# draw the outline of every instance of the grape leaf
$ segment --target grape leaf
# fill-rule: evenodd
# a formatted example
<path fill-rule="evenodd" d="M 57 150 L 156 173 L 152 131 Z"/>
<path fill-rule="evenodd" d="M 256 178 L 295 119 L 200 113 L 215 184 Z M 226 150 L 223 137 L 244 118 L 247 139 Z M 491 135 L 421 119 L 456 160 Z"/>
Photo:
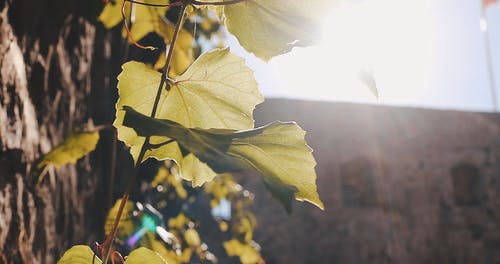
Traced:
<path fill-rule="evenodd" d="M 94 255 L 94 253 L 88 246 L 84 245 L 76 245 L 71 248 L 65 252 L 61 258 L 57 263 L 58 264 L 88 264 L 90 263 L 101 264 L 102 262 L 98 257 Z"/>
<path fill-rule="evenodd" d="M 289 52 L 294 46 L 307 46 L 312 44 L 319 39 L 321 27 L 321 18 L 325 15 L 328 10 L 328 6 L 335 2 L 331 0 L 311 0 L 307 1 L 299 0 L 247 0 L 240 3 L 224 6 L 225 23 L 229 32 L 236 36 L 240 44 L 248 51 L 253 53 L 258 57 L 266 61 L 274 56 Z"/>
<path fill-rule="evenodd" d="M 167 264 L 167 262 L 157 253 L 151 250 L 144 247 L 140 247 L 140 248 L 133 250 L 127 257 L 125 261 L 125 264 Z"/>
<path fill-rule="evenodd" d="M 251 69 L 246 66 L 243 59 L 229 52 L 229 49 L 218 49 L 203 54 L 181 75 L 169 84 L 170 90 L 166 91 L 164 86 L 158 106 L 157 117 L 172 120 L 188 127 L 215 128 L 247 129 L 253 127 L 252 113 L 255 106 L 264 100 L 259 90 Z M 127 104 L 142 113 L 150 115 L 161 77 L 161 74 L 138 62 L 127 62 L 122 66 L 123 70 L 118 77 L 118 86 L 120 98 L 116 105 L 117 112 L 114 124 L 118 131 L 118 138 L 131 147 L 131 154 L 136 162 L 141 148 L 145 141 L 144 137 L 138 137 L 131 128 L 122 126 L 124 111 L 117 111 Z M 181 164 L 182 154 L 176 142 L 146 151 L 145 159 L 152 157 L 159 159 L 172 159 Z M 164 137 L 151 137 L 151 144 L 160 144 L 169 140 Z M 204 180 L 196 181 L 196 185 L 201 185 Z"/>
<path fill-rule="evenodd" d="M 95 149 L 96 146 L 99 139 L 99 132 L 98 131 L 94 132 L 87 132 L 77 133 L 73 134 L 68 137 L 59 145 L 46 154 L 44 156 L 38 165 L 38 168 L 42 168 L 43 166 L 50 165 L 58 167 L 68 164 L 75 164 L 77 160 L 83 157 Z"/>
<path fill-rule="evenodd" d="M 317 192 L 315 167 L 316 163 L 311 150 L 304 140 L 305 133 L 295 122 L 275 122 L 261 128 L 238 132 L 234 130 L 222 129 L 209 129 L 187 128 L 176 122 L 165 119 L 153 119 L 142 114 L 129 107 L 124 105 L 125 116 L 123 125 L 133 128 L 139 136 L 161 136 L 171 138 L 177 141 L 180 146 L 191 153 L 218 173 L 246 170 L 253 170 L 261 175 L 266 185 L 273 195 L 277 199 L 290 211 L 293 197 L 301 201 L 305 200 L 323 209 L 323 205 Z"/>

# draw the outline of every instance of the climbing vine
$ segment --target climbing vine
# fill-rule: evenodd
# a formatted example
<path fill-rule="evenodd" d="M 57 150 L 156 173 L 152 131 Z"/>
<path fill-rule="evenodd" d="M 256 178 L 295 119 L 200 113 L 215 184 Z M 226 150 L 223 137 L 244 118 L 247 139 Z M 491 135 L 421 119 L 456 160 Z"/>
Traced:
<path fill-rule="evenodd" d="M 124 194 L 109 211 L 105 227 L 106 239 L 92 248 L 81 245 L 72 247 L 62 256 L 58 263 L 172 263 L 189 263 L 193 257 L 203 262 L 215 262 L 216 258 L 201 239 L 196 229 L 198 225 L 185 210 L 179 210 L 174 218 L 165 219 L 162 210 L 176 204 L 176 198 L 189 203 L 191 194 L 201 187 L 211 200 L 212 215 L 218 221 L 220 232 L 229 232 L 229 239 L 222 244 L 228 256 L 238 256 L 242 263 L 263 263 L 258 246 L 253 240 L 254 217 L 245 207 L 251 203 L 253 195 L 237 184 L 227 172 L 252 171 L 261 176 L 266 187 L 287 211 L 291 210 L 293 200 L 306 201 L 322 209 L 323 205 L 317 192 L 315 167 L 316 163 L 311 149 L 304 140 L 305 132 L 295 122 L 275 122 L 258 128 L 254 128 L 253 109 L 264 100 L 251 70 L 242 59 L 215 40 L 200 44 L 200 38 L 207 40 L 217 39 L 221 21 L 228 31 L 236 37 L 243 48 L 265 61 L 289 51 L 294 47 L 311 45 L 317 39 L 320 19 L 331 3 L 327 0 L 302 1 L 298 0 L 140 0 L 108 0 L 99 18 L 106 28 L 122 25 L 124 38 L 137 47 L 149 51 L 160 50 L 160 55 L 152 65 L 137 61 L 125 62 L 118 77 L 119 100 L 116 104 L 116 117 L 113 124 L 119 139 L 129 147 L 137 169 L 128 177 L 128 187 Z M 93 145 L 80 144 L 74 156 L 70 150 L 80 141 L 69 139 L 39 162 L 40 169 L 73 161 L 93 150 L 96 133 L 84 132 Z M 143 191 L 151 194 L 148 201 L 131 201 L 130 192 L 141 178 L 139 166 L 150 157 L 163 162 L 157 169 L 156 175 Z M 152 46 L 141 42 L 151 32 L 164 39 L 165 48 Z M 126 258 L 122 257 L 121 252 L 130 252 Z M 174 12 L 174 20 L 167 17 Z M 67 158 L 57 158 L 61 154 Z"/>

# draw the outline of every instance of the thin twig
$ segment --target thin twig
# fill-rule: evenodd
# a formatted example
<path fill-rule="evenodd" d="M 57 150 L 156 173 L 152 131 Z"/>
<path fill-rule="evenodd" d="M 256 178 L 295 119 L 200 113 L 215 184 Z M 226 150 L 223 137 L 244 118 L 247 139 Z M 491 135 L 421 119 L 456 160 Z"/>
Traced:
<path fill-rule="evenodd" d="M 122 5 L 121 12 L 124 26 L 128 37 L 132 43 L 132 44 L 141 49 L 145 49 L 153 51 L 156 50 L 156 47 L 150 46 L 144 46 L 138 43 L 133 36 L 129 28 L 125 14 L 125 5 L 127 1 L 124 1 Z M 133 3 L 135 2 L 129 1 Z"/>

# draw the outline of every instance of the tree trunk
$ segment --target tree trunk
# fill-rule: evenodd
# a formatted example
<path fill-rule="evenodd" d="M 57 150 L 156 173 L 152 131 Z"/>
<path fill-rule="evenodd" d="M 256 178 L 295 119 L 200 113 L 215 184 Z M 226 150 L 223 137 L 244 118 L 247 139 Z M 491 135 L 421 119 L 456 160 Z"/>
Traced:
<path fill-rule="evenodd" d="M 65 0 L 18 0 L 0 3 L 0 213 L 0 263 L 55 263 L 64 250 L 76 243 L 89 244 L 103 239 L 102 228 L 106 211 L 114 195 L 112 187 L 114 156 L 116 140 L 112 129 L 101 131 L 101 139 L 96 150 L 75 165 L 67 165 L 56 169 L 50 168 L 43 182 L 36 185 L 37 174 L 33 163 L 63 140 L 69 132 L 94 124 L 111 124 L 114 117 L 114 103 L 116 96 L 115 76 L 119 67 L 121 50 L 111 50 L 112 46 L 121 47 L 119 32 L 107 32 L 95 20 L 102 4 L 96 0 L 87 1 Z M 118 161 L 130 163 L 125 153 Z"/>

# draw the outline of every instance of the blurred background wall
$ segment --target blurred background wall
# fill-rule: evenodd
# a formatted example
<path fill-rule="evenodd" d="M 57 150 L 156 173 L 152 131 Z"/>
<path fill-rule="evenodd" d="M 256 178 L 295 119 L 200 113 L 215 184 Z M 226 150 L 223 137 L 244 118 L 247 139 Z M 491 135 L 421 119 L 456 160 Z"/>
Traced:
<path fill-rule="evenodd" d="M 318 188 L 326 207 L 324 212 L 306 203 L 295 203 L 293 213 L 289 217 L 283 208 L 271 198 L 258 177 L 251 175 L 239 175 L 241 184 L 255 192 L 256 200 L 255 209 L 259 224 L 255 239 L 261 244 L 264 256 L 269 264 L 276 263 L 500 263 L 500 116 L 493 114 L 447 111 L 341 103 L 333 103 L 272 99 L 256 109 L 256 118 L 259 125 L 276 120 L 296 120 L 307 132 L 306 137 L 313 150 L 317 160 Z"/>

